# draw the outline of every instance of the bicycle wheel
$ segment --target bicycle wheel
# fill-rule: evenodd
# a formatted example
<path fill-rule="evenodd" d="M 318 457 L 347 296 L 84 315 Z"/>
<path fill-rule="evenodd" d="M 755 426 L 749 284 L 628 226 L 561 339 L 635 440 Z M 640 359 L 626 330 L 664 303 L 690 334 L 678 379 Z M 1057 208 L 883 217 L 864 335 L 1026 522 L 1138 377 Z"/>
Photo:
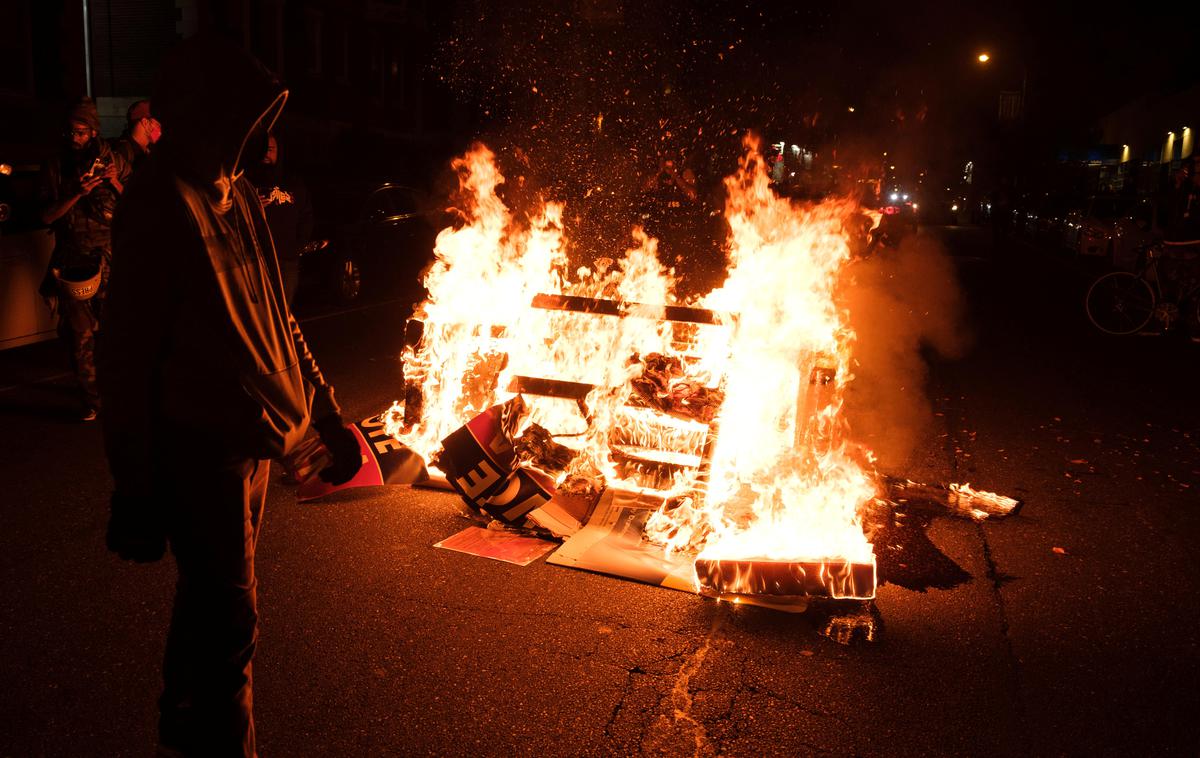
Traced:
<path fill-rule="evenodd" d="M 1085 301 L 1085 308 L 1090 321 L 1101 331 L 1116 335 L 1126 335 L 1136 333 L 1145 327 L 1154 314 L 1155 296 L 1149 284 L 1137 275 L 1126 272 L 1112 272 L 1099 277 L 1089 288 Z"/>

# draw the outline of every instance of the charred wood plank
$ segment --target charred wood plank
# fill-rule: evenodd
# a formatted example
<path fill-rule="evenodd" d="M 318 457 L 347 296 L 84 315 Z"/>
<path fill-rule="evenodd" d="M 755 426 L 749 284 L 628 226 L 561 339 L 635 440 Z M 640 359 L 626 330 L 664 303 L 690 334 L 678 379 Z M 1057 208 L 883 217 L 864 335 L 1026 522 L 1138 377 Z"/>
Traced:
<path fill-rule="evenodd" d="M 681 306 L 659 305 L 566 295 L 539 293 L 532 298 L 531 307 L 542 309 L 619 317 L 635 317 L 661 321 L 711 325 L 732 324 L 734 320 L 731 314 L 706 309 Z"/>
<path fill-rule="evenodd" d="M 876 587 L 876 569 L 874 561 L 863 563 L 834 558 L 825 560 L 785 560 L 751 559 L 739 560 L 698 558 L 695 562 L 696 575 L 701 588 L 711 593 L 780 596 L 809 596 L 868 600 L 874 598 Z"/>
<path fill-rule="evenodd" d="M 595 389 L 595 385 L 577 382 L 519 375 L 514 375 L 508 384 L 507 391 L 515 393 L 567 399 L 581 402 L 586 399 L 587 395 Z"/>

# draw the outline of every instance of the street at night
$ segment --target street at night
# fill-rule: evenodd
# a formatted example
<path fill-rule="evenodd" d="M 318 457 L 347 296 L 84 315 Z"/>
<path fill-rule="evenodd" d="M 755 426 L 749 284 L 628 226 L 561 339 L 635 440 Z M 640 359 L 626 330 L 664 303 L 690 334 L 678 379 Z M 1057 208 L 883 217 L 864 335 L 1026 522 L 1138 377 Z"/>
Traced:
<path fill-rule="evenodd" d="M 0 14 L 0 758 L 343 756 L 1013 756 L 1200 756 L 1200 297 L 1200 77 L 1192 11 L 1170 4 L 1108 11 L 1065 3 L 799 3 L 777 0 L 5 0 Z"/>
<path fill-rule="evenodd" d="M 993 523 L 934 517 L 925 532 L 933 544 L 970 577 L 953 587 L 919 592 L 884 584 L 875 601 L 883 624 L 876 640 L 843 646 L 820 634 L 820 617 L 739 606 L 538 562 L 523 568 L 431 547 L 466 526 L 456 495 L 404 486 L 353 491 L 325 503 L 298 504 L 274 473 L 258 555 L 262 633 L 255 669 L 255 699 L 261 751 L 277 755 L 423 754 L 538 755 L 1073 755 L 1190 754 L 1197 744 L 1197 550 L 1200 473 L 1194 379 L 1200 360 L 1196 344 L 1166 336 L 1108 337 L 1089 326 L 1080 303 L 1089 272 L 1051 252 L 1018 243 L 995 246 L 987 229 L 949 228 L 923 231 L 922 244 L 943 243 L 963 284 L 974 342 L 962 359 L 933 362 L 927 383 L 934 419 L 898 473 L 930 481 L 969 481 L 1025 500 L 1019 514 Z M 3 539 L 3 755 L 142 755 L 155 743 L 153 698 L 174 580 L 171 566 L 126 564 L 102 549 L 109 490 L 98 428 L 66 422 L 70 383 L 44 346 L 3 353 L 6 374 L 23 380 L 4 388 L 6 523 Z M 339 391 L 348 417 L 366 417 L 391 403 L 399 385 L 404 306 L 383 303 L 302 324 Z"/>

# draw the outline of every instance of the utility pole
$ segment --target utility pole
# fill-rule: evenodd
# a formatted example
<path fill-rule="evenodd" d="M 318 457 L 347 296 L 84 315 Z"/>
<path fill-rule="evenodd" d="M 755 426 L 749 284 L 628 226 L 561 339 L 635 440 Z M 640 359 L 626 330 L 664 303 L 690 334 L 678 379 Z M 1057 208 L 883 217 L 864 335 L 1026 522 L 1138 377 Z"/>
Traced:
<path fill-rule="evenodd" d="M 91 36 L 90 21 L 90 13 L 89 0 L 82 0 L 82 21 L 84 42 L 85 68 L 85 87 L 86 93 L 89 98 L 93 98 L 92 76 Z"/>

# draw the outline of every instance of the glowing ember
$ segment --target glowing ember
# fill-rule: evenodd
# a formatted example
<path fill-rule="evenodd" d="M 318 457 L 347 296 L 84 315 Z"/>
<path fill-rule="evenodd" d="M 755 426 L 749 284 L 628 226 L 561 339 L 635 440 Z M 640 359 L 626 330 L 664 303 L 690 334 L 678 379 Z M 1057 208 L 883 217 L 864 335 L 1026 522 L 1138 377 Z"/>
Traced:
<path fill-rule="evenodd" d="M 480 146 L 453 164 L 460 175 L 462 226 L 441 232 L 425 282 L 430 295 L 414 316 L 424 323 L 424 335 L 405 355 L 406 379 L 412 386 L 408 424 L 399 405 L 389 415 L 388 432 L 430 461 L 443 438 L 483 410 L 520 392 L 529 404 L 528 424 L 536 423 L 577 454 L 559 479 L 578 474 L 623 489 L 656 488 L 666 504 L 647 522 L 646 535 L 669 551 L 698 552 L 704 576 L 720 578 L 721 591 L 767 591 L 753 583 L 762 580 L 812 593 L 821 585 L 831 594 L 869 598 L 874 586 L 874 557 L 856 514 L 876 494 L 874 475 L 859 464 L 867 456 L 846 441 L 840 413 L 854 339 L 834 298 L 839 272 L 851 256 L 843 226 L 858 208 L 846 201 L 801 208 L 773 195 L 755 142 L 748 140 L 738 172 L 727 180 L 730 257 L 725 285 L 693 303 L 676 300 L 674 273 L 658 262 L 656 241 L 633 229 L 634 246 L 619 259 L 569 271 L 559 204 L 545 203 L 527 227 L 517 224 L 495 192 L 503 180 L 488 149 Z"/>

